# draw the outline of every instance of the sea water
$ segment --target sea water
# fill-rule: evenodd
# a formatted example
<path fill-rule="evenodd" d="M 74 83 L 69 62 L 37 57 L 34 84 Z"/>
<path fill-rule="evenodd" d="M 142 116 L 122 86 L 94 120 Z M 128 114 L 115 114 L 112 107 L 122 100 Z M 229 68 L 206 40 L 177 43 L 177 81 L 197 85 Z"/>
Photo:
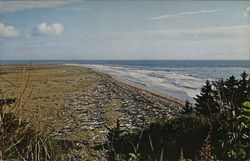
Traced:
<path fill-rule="evenodd" d="M 237 78 L 240 78 L 240 74 L 245 70 L 250 75 L 250 62 L 246 60 L 46 60 L 8 61 L 0 61 L 1 64 L 71 64 L 88 67 L 98 71 L 106 73 L 114 76 L 128 83 L 157 92 L 175 97 L 184 100 L 189 100 L 194 103 L 194 97 L 200 93 L 200 89 L 204 84 L 206 80 L 211 80 L 226 79 L 232 75 L 233 75 Z"/>

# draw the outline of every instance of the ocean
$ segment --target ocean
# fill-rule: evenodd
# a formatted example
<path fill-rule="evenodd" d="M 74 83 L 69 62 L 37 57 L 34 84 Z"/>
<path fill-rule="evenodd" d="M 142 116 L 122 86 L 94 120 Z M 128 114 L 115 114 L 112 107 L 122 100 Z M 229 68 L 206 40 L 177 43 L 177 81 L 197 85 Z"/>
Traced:
<path fill-rule="evenodd" d="M 106 73 L 111 75 L 128 83 L 150 90 L 175 97 L 184 100 L 188 100 L 194 102 L 194 97 L 200 93 L 200 89 L 204 84 L 206 80 L 211 80 L 226 79 L 233 74 L 236 78 L 240 78 L 240 74 L 245 70 L 250 75 L 250 61 L 246 60 L 20 60 L 0 60 L 0 65 L 15 64 L 64 64 L 82 66 L 88 67 L 98 71 Z"/>

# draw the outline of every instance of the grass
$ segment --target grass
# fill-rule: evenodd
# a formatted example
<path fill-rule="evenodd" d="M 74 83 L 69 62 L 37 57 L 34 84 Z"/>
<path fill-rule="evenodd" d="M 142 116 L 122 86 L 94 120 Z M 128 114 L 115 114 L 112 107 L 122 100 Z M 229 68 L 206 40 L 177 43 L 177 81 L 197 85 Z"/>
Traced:
<path fill-rule="evenodd" d="M 116 120 L 117 120 L 119 116 L 118 117 L 118 112 L 114 109 L 118 108 L 116 107 L 119 106 L 120 100 L 118 99 L 112 99 L 110 103 L 106 104 L 106 108 L 105 111 L 106 109 L 105 113 L 107 121 L 107 126 L 115 126 L 116 122 Z"/>
<path fill-rule="evenodd" d="M 60 113 L 64 109 L 62 108 L 66 101 L 66 100 L 79 93 L 85 93 L 88 89 L 96 87 L 97 83 L 95 79 L 95 74 L 88 70 L 78 67 L 59 65 L 35 65 L 31 66 L 23 65 L 19 65 L 17 66 L 0 66 L 0 80 L 0 89 L 2 93 L 1 97 L 6 98 L 18 98 L 22 90 L 27 82 L 27 87 L 25 92 L 20 103 L 24 107 L 20 114 L 21 114 L 21 118 L 26 120 L 30 122 L 35 126 L 42 121 L 42 127 L 38 127 L 41 131 L 48 132 L 57 128 L 63 127 L 67 125 L 67 121 L 65 119 Z"/>

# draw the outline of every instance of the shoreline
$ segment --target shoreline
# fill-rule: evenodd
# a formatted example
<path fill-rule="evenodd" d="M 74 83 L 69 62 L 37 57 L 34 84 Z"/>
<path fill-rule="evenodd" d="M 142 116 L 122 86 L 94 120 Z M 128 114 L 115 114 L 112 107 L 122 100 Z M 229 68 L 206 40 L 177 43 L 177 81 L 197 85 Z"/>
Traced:
<path fill-rule="evenodd" d="M 125 85 L 126 86 L 128 86 L 132 88 L 136 88 L 135 89 L 143 91 L 156 96 L 157 97 L 164 99 L 168 99 L 170 101 L 183 105 L 185 105 L 185 100 L 180 99 L 169 95 L 168 94 L 159 92 L 155 90 L 151 90 L 147 88 L 143 87 L 137 85 L 124 80 L 120 79 L 116 76 L 111 74 L 99 71 L 89 67 L 76 65 L 72 64 L 65 64 L 63 65 L 76 66 L 81 68 L 85 68 L 94 72 L 105 77 L 107 77 L 111 79 L 113 79 L 113 80 Z"/>
<path fill-rule="evenodd" d="M 168 99 L 170 101 L 180 104 L 184 105 L 185 103 L 185 101 L 175 97 L 171 96 L 170 95 L 151 90 L 146 88 L 141 87 L 129 82 L 123 81 L 125 80 L 120 79 L 117 77 L 107 73 L 97 71 L 93 69 L 89 68 L 88 69 L 92 70 L 100 75 L 107 77 L 108 77 L 113 80 L 118 82 L 126 86 L 130 86 L 129 87 L 137 89 L 155 96 L 163 99 Z M 85 66 L 84 68 L 86 68 Z"/>

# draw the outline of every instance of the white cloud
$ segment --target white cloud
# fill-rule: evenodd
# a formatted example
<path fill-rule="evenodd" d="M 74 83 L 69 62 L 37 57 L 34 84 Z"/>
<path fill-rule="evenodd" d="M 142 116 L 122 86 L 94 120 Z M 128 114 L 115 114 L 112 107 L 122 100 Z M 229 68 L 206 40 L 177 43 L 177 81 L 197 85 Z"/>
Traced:
<path fill-rule="evenodd" d="M 1 23 L 0 24 L 0 39 L 1 37 L 6 38 L 10 38 L 17 37 L 21 35 L 20 33 L 21 32 L 17 30 L 12 26 L 5 26 L 5 24 Z"/>
<path fill-rule="evenodd" d="M 78 2 L 75 0 L 70 0 L 72 1 L 66 0 L 43 0 L 45 1 L 35 0 L 18 1 L 12 0 L 14 1 L 0 1 L 0 13 L 9 12 L 11 12 L 23 10 L 37 8 L 48 8 L 57 6 L 66 4 L 67 3 Z"/>
<path fill-rule="evenodd" d="M 213 13 L 221 11 L 222 10 L 218 10 L 219 9 L 215 10 L 206 10 L 198 11 L 184 12 L 173 14 L 162 15 L 160 16 L 148 18 L 151 20 L 155 20 L 170 19 L 177 18 L 181 17 L 194 15 L 201 14 L 209 13 Z"/>
<path fill-rule="evenodd" d="M 250 6 L 248 6 L 247 8 L 246 6 L 245 12 L 244 10 L 243 14 L 245 17 L 249 17 L 250 15 Z"/>
<path fill-rule="evenodd" d="M 63 25 L 59 23 L 55 23 L 51 25 L 49 25 L 46 23 L 40 23 L 42 24 L 38 24 L 34 29 L 35 34 L 39 36 L 57 36 L 62 34 L 64 30 L 64 26 Z"/>

